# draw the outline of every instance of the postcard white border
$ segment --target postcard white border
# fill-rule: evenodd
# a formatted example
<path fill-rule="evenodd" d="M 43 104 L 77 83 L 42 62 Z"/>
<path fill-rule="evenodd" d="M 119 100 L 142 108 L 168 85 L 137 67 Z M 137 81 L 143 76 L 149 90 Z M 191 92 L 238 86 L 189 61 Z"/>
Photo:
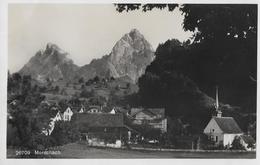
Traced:
<path fill-rule="evenodd" d="M 248 1 L 240 0 L 225 0 L 227 1 L 220 0 L 216 0 L 212 1 L 204 0 L 195 1 L 189 0 L 182 1 L 178 0 L 172 1 L 162 0 L 144 1 L 146 0 L 136 1 L 123 1 L 117 0 L 113 1 L 109 0 L 0 0 L 0 140 L 0 164 L 5 165 L 14 164 L 18 165 L 23 164 L 29 165 L 42 164 L 44 165 L 49 164 L 86 164 L 97 165 L 119 164 L 140 165 L 147 164 L 151 165 L 166 164 L 187 164 L 197 165 L 206 164 L 217 165 L 221 164 L 225 165 L 250 164 L 260 164 L 259 157 L 259 145 L 257 145 L 257 159 L 44 159 L 46 160 L 38 159 L 6 159 L 6 112 L 7 102 L 6 104 L 7 96 L 7 81 L 8 47 L 8 8 L 8 3 L 69 3 L 78 3 L 82 4 L 91 3 L 153 3 L 209 3 L 232 3 L 230 4 L 238 3 L 242 3 L 259 4 L 259 0 L 246 0 Z M 258 117 L 257 118 L 257 137 L 259 137 L 259 121 Z M 257 116 L 259 113 L 259 97 L 257 97 Z M 257 88 L 257 96 L 259 96 L 259 88 Z M 257 76 L 259 77 L 259 66 L 258 68 L 258 72 Z M 259 11 L 258 13 L 258 24 L 259 22 Z M 258 32 L 258 40 L 259 38 L 259 30 Z M 257 140 L 257 144 L 259 144 L 259 140 Z M 259 82 L 257 85 L 259 86 Z M 259 48 L 259 41 L 258 46 Z M 258 62 L 259 64 L 259 57 Z"/>

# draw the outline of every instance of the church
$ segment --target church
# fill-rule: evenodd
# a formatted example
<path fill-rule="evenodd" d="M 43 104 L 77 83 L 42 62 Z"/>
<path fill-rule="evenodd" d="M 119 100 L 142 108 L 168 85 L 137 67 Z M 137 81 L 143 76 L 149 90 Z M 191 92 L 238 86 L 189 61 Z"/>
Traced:
<path fill-rule="evenodd" d="M 224 117 L 223 118 L 222 113 L 219 107 L 218 94 L 218 87 L 216 90 L 216 109 L 217 115 L 213 116 L 207 125 L 204 130 L 204 134 L 206 134 L 211 141 L 217 146 L 222 145 L 226 147 L 230 147 L 235 137 L 243 135 L 243 133 L 242 131 L 233 117 Z"/>

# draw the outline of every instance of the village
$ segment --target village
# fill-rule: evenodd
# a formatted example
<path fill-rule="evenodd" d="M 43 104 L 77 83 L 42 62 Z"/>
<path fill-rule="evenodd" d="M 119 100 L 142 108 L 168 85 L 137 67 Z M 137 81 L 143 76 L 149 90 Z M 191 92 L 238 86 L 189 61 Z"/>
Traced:
<path fill-rule="evenodd" d="M 84 141 L 86 145 L 99 147 L 120 148 L 132 148 L 129 146 L 141 146 L 145 149 L 150 147 L 161 146 L 158 148 L 163 148 L 162 142 L 163 140 L 162 136 L 167 135 L 167 118 L 164 108 L 131 108 L 129 111 L 121 107 L 115 107 L 108 111 L 103 111 L 102 106 L 92 105 L 86 108 L 82 105 L 77 107 L 69 106 L 65 109 L 63 111 L 54 106 L 50 109 L 54 112 L 47 127 L 48 128 L 43 128 L 42 133 L 46 136 L 50 136 L 54 130 L 56 122 L 68 122 L 75 123 L 79 126 L 80 134 L 80 141 Z M 208 145 L 215 149 L 228 150 L 232 149 L 232 143 L 233 145 L 241 144 L 244 149 L 248 151 L 255 151 L 256 147 L 256 142 L 250 135 L 242 131 L 233 117 L 222 116 L 222 113 L 219 107 L 218 94 L 218 89 L 216 89 L 216 98 L 215 111 L 207 125 L 202 132 L 207 138 L 210 143 Z M 200 147 L 201 134 L 194 139 L 193 135 L 189 135 L 191 138 L 187 141 L 190 141 L 191 145 L 189 149 L 194 150 L 199 150 L 204 149 Z M 151 136 L 146 136 L 143 129 L 137 129 L 140 128 L 150 129 Z M 51 105 L 46 101 L 42 101 L 43 104 Z M 136 145 L 139 144 L 143 144 L 145 143 L 150 145 Z M 187 136 L 183 136 L 179 138 L 187 138 Z M 238 141 L 238 143 L 234 144 L 233 141 Z M 174 147 L 166 146 L 173 149 Z"/>
<path fill-rule="evenodd" d="M 223 116 L 219 100 L 218 88 L 216 88 L 214 109 L 212 113 L 212 117 L 202 129 L 194 133 L 190 129 L 190 124 L 183 122 L 179 117 L 174 120 L 166 114 L 165 107 L 153 108 L 145 107 L 115 106 L 108 106 L 111 99 L 102 102 L 98 101 L 99 97 L 92 93 L 96 91 L 107 89 L 107 88 L 116 90 L 119 93 L 127 93 L 121 91 L 129 91 L 132 87 L 131 83 L 123 82 L 116 80 L 100 80 L 96 78 L 87 82 L 87 88 L 91 86 L 92 95 L 87 94 L 87 98 L 94 96 L 94 101 L 86 102 L 82 94 L 86 93 L 84 88 L 79 85 L 78 89 L 73 87 L 75 95 L 80 98 L 65 102 L 57 102 L 57 92 L 51 92 L 57 83 L 53 83 L 52 86 L 48 87 L 51 91 L 44 93 L 45 97 L 40 102 L 36 104 L 31 117 L 43 123 L 39 128 L 42 135 L 44 135 L 43 139 L 50 137 L 57 136 L 58 140 L 62 136 L 67 136 L 72 128 L 71 136 L 78 135 L 78 138 L 57 143 L 53 145 L 65 145 L 71 142 L 79 142 L 90 147 L 119 148 L 117 149 L 142 149 L 146 150 L 155 149 L 161 150 L 166 149 L 182 149 L 194 151 L 220 150 L 234 150 L 255 151 L 256 147 L 256 143 L 249 132 L 243 132 L 236 120 L 230 116 Z M 17 98 L 9 101 L 8 107 L 9 107 L 8 119 L 13 121 L 13 115 L 10 115 L 12 108 L 15 112 L 21 103 Z M 76 95 L 79 91 L 80 95 Z M 63 95 L 64 97 L 69 95 Z"/>

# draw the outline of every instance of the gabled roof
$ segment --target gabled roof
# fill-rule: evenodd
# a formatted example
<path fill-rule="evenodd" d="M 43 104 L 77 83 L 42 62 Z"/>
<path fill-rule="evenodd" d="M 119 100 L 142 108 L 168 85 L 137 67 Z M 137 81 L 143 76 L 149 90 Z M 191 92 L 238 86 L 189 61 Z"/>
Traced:
<path fill-rule="evenodd" d="M 130 115 L 133 116 L 138 113 L 142 111 L 144 108 L 131 108 Z"/>
<path fill-rule="evenodd" d="M 142 112 L 143 113 L 147 115 L 153 117 L 157 115 L 148 110 L 144 109 L 144 110 L 139 112 L 134 115 L 135 116 L 137 114 Z"/>
<path fill-rule="evenodd" d="M 116 112 L 117 113 L 121 113 L 125 114 L 129 111 L 127 109 L 120 107 L 114 107 L 114 109 Z"/>
<path fill-rule="evenodd" d="M 74 112 L 79 112 L 82 108 L 85 109 L 85 107 L 83 106 L 72 106 L 70 107 L 73 112 L 76 113 Z"/>
<path fill-rule="evenodd" d="M 165 109 L 163 108 L 132 108 L 131 110 L 131 114 L 129 115 L 133 116 L 139 113 L 140 112 L 146 112 L 155 116 L 159 116 L 163 118 L 165 117 Z"/>
<path fill-rule="evenodd" d="M 215 117 L 212 119 L 214 119 L 220 128 L 223 132 L 224 133 L 243 133 L 242 131 L 236 122 L 233 117 Z"/>
<path fill-rule="evenodd" d="M 93 114 L 91 113 L 79 113 L 81 114 L 77 114 L 73 115 L 73 119 L 72 120 L 79 124 L 84 125 L 85 125 L 88 127 L 124 127 L 123 116 L 123 114 L 116 114 L 98 113 Z"/>
<path fill-rule="evenodd" d="M 158 116 L 159 114 L 161 117 L 165 117 L 165 109 L 163 108 L 150 108 L 146 109 Z"/>

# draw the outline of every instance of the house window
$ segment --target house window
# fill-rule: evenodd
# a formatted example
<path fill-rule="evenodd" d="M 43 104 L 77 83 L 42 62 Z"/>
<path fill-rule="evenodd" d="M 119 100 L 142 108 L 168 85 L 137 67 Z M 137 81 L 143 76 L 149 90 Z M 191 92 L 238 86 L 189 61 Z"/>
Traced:
<path fill-rule="evenodd" d="M 218 142 L 218 136 L 216 136 L 216 142 Z"/>
<path fill-rule="evenodd" d="M 212 134 L 209 138 L 210 141 L 214 141 L 214 136 Z"/>

